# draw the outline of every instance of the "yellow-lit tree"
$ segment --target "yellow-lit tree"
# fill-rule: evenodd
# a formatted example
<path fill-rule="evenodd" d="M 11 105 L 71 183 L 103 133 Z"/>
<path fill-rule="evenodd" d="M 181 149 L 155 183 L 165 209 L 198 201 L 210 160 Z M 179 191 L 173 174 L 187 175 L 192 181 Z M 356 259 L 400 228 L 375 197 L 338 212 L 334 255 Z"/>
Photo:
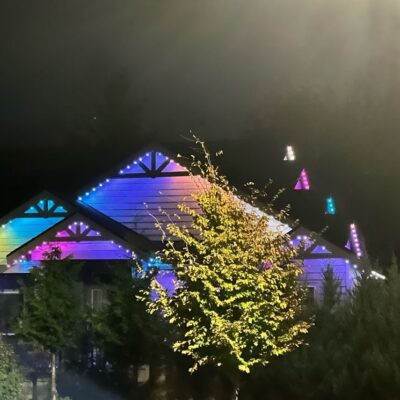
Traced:
<path fill-rule="evenodd" d="M 151 313 L 159 312 L 167 322 L 177 328 L 178 333 L 173 344 L 174 350 L 192 358 L 191 373 L 207 363 L 221 368 L 233 384 L 233 399 L 238 399 L 242 376 L 251 372 L 254 367 L 267 365 L 273 357 L 282 356 L 301 345 L 310 326 L 310 321 L 303 318 L 304 300 L 304 291 L 297 279 L 302 272 L 301 265 L 296 261 L 297 251 L 290 243 L 290 238 L 281 230 L 270 230 L 270 219 L 267 214 L 258 212 L 239 197 L 236 191 L 212 163 L 210 155 L 203 142 L 196 138 L 196 142 L 205 154 L 200 160 L 192 155 L 192 176 L 199 184 L 199 190 L 192 196 L 201 208 L 194 209 L 185 204 L 179 206 L 181 212 L 192 217 L 192 222 L 186 227 L 170 221 L 166 226 L 160 222 L 156 225 L 164 231 L 166 247 L 159 255 L 173 266 L 176 276 L 175 292 L 171 294 L 154 279 L 151 287 L 156 293 L 155 299 L 147 304 Z M 287 214 L 285 209 L 276 218 L 281 219 Z"/>

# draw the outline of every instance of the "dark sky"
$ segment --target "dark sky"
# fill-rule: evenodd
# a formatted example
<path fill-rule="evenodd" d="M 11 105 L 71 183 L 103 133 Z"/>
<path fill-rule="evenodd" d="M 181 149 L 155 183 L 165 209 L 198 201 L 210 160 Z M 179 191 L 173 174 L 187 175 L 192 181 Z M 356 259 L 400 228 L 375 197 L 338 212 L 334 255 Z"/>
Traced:
<path fill-rule="evenodd" d="M 41 0 L 35 1 L 3 0 L 0 6 L 0 177 L 3 183 L 0 213 L 8 210 L 42 188 L 53 188 L 62 193 L 71 193 L 149 141 L 162 142 L 175 148 L 190 129 L 226 151 L 225 167 L 235 180 L 264 180 L 270 176 L 285 185 L 291 181 L 281 162 L 284 146 L 289 143 L 296 146 L 300 160 L 297 167 L 307 166 L 316 184 L 310 198 L 291 198 L 295 209 L 308 224 L 317 224 L 313 213 L 320 213 L 318 199 L 332 193 L 341 205 L 343 221 L 357 220 L 363 228 L 372 254 L 387 259 L 393 248 L 400 250 L 399 221 L 400 176 L 400 6 L 398 0 L 338 0 L 331 2 L 316 0 L 140 0 Z"/>

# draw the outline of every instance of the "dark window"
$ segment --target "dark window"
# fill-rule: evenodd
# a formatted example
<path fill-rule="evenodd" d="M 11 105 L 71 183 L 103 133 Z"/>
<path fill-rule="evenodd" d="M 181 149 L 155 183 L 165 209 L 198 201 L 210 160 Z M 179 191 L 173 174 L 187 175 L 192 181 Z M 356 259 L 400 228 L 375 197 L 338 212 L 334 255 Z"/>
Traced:
<path fill-rule="evenodd" d="M 315 302 L 315 287 L 310 287 L 312 286 L 308 287 L 307 288 L 307 296 L 306 294 L 307 299 L 307 303 L 310 304 L 314 304 Z"/>
<path fill-rule="evenodd" d="M 13 333 L 13 327 L 15 323 L 16 319 L 18 315 L 21 303 L 21 296 L 19 293 L 11 292 L 0 292 L 0 333 Z"/>
<path fill-rule="evenodd" d="M 91 307 L 93 310 L 97 310 L 101 308 L 103 304 L 103 290 L 98 288 L 94 288 L 96 289 L 91 289 L 91 300 L 90 298 L 91 303 Z"/>

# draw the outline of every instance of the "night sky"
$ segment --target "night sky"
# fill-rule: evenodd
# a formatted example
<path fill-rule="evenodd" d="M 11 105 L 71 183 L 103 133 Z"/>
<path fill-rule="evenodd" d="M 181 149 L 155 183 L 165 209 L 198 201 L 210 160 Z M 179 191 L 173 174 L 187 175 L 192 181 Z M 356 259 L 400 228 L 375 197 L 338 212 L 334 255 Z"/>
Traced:
<path fill-rule="evenodd" d="M 316 0 L 147 0 L 80 0 L 34 1 L 2 0 L 0 26 L 0 166 L 1 189 L 0 213 L 7 212 L 44 188 L 72 198 L 97 177 L 150 142 L 162 144 L 173 151 L 186 150 L 191 129 L 206 140 L 213 149 L 224 148 L 223 168 L 237 184 L 250 180 L 262 183 L 273 177 L 276 187 L 289 186 L 284 200 L 293 203 L 293 214 L 307 226 L 317 230 L 329 223 L 332 239 L 339 243 L 345 239 L 346 224 L 357 221 L 364 232 L 371 255 L 387 263 L 394 248 L 400 256 L 400 210 L 398 206 L 400 195 L 400 8 L 398 0 L 338 0 L 331 2 Z M 308 195 L 291 191 L 296 175 L 303 166 L 308 167 L 313 190 Z M 323 199 L 332 194 L 338 203 L 339 215 L 334 221 L 323 217 Z M 282 161 L 286 144 L 295 145 L 299 161 L 289 169 Z"/>

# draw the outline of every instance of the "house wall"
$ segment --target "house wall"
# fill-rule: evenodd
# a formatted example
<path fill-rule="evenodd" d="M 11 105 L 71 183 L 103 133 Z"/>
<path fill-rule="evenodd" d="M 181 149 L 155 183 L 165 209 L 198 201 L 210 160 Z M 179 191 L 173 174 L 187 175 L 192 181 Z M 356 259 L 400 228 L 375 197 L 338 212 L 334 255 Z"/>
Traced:
<path fill-rule="evenodd" d="M 14 250 L 61 221 L 64 218 L 56 217 L 45 218 L 29 217 L 22 218 L 16 218 L 2 227 L 0 227 L 0 265 L 6 266 L 7 262 L 7 255 Z"/>
<path fill-rule="evenodd" d="M 323 291 L 323 285 L 324 279 L 323 274 L 329 266 L 332 268 L 336 279 L 340 282 L 340 288 L 343 294 L 347 292 L 353 287 L 355 281 L 356 275 L 352 266 L 344 258 L 323 258 L 319 259 L 307 259 L 303 260 L 303 266 L 304 272 L 300 279 L 305 282 L 308 287 L 313 287 L 315 291 L 314 293 L 317 299 L 322 297 Z"/>
<path fill-rule="evenodd" d="M 347 293 L 354 285 L 356 274 L 353 268 L 345 259 L 339 258 L 331 258 L 327 259 L 307 259 L 303 261 L 303 268 L 304 272 L 300 279 L 308 287 L 314 289 L 314 296 L 316 300 L 322 298 L 323 292 L 324 277 L 323 274 L 329 266 L 332 268 L 336 279 L 340 282 L 340 289 L 343 294 Z M 164 270 L 166 269 L 160 271 L 157 276 L 157 280 L 169 293 L 173 293 L 175 285 L 176 278 L 172 270 Z"/>
<path fill-rule="evenodd" d="M 130 229 L 154 241 L 161 241 L 162 233 L 155 226 L 156 219 L 166 223 L 167 219 L 162 211 L 168 213 L 172 220 L 180 225 L 190 224 L 191 218 L 180 211 L 177 206 L 182 202 L 196 209 L 200 208 L 191 196 L 198 190 L 195 180 L 189 176 L 180 176 L 178 177 L 138 178 L 115 178 L 101 188 L 84 199 L 84 203 L 92 207 Z"/>

